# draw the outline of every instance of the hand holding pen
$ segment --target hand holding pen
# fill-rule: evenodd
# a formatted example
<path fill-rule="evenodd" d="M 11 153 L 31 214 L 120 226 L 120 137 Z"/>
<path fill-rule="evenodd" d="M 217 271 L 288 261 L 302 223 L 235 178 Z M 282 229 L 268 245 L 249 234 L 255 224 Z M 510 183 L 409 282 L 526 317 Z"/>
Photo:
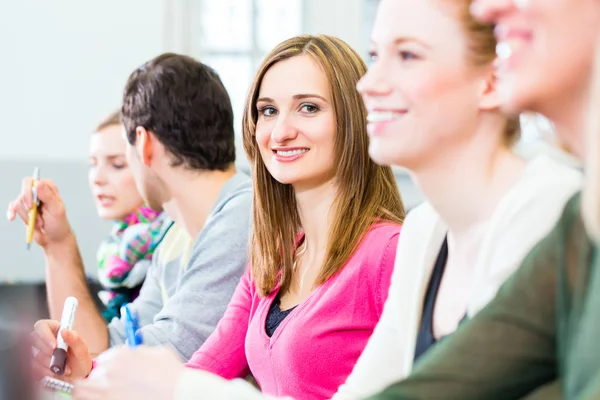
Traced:
<path fill-rule="evenodd" d="M 124 321 L 124 325 L 127 345 L 131 348 L 134 348 L 138 346 L 143 344 L 142 336 L 140 330 L 139 318 L 137 312 L 132 308 L 130 304 L 127 304 L 121 307 L 121 315 Z"/>
<path fill-rule="evenodd" d="M 40 170 L 36 167 L 33 174 L 32 185 L 32 201 L 31 206 L 28 212 L 28 218 L 26 240 L 26 245 L 28 250 L 30 249 L 34 234 L 35 233 L 36 221 L 38 213 L 39 204 L 40 204 L 38 196 L 36 187 L 40 179 Z"/>
<path fill-rule="evenodd" d="M 44 248 L 49 245 L 64 242 L 69 239 L 72 235 L 69 224 L 67 220 L 63 201 L 58 193 L 58 189 L 52 181 L 39 179 L 39 175 L 36 177 L 30 177 L 23 179 L 20 193 L 8 206 L 7 213 L 7 217 L 9 221 L 15 220 L 18 215 L 28 228 L 27 230 L 26 243 L 33 241 Z M 36 175 L 40 173 L 38 169 Z"/>

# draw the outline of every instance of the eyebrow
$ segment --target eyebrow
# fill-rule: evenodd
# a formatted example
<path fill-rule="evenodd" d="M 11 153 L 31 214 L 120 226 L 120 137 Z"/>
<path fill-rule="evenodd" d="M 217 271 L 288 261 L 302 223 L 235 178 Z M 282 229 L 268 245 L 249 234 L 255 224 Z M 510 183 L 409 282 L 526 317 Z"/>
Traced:
<path fill-rule="evenodd" d="M 394 45 L 399 45 L 401 44 L 413 42 L 418 44 L 428 49 L 431 49 L 431 46 L 420 40 L 414 37 L 406 36 L 395 38 L 392 43 Z M 372 45 L 376 45 L 377 44 L 375 40 L 371 39 L 371 43 Z"/>
<path fill-rule="evenodd" d="M 102 158 L 113 159 L 121 157 L 125 157 L 125 154 L 103 154 L 99 155 L 91 155 L 90 158 Z"/>
<path fill-rule="evenodd" d="M 325 102 L 328 102 L 327 99 L 320 95 L 316 94 L 298 94 L 293 96 L 294 101 L 295 100 L 300 100 L 310 98 L 316 98 L 320 99 Z M 264 102 L 273 103 L 275 102 L 272 98 L 264 97 L 260 97 L 262 98 L 258 98 L 256 102 Z"/>

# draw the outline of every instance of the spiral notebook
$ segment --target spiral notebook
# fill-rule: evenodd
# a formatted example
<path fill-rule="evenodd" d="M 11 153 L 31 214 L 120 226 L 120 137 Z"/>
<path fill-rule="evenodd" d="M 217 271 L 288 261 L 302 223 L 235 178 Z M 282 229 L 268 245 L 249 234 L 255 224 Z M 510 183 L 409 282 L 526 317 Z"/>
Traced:
<path fill-rule="evenodd" d="M 41 386 L 48 391 L 48 394 L 54 394 L 54 397 L 45 396 L 44 400 L 53 398 L 54 399 L 64 398 L 69 399 L 71 398 L 71 393 L 73 389 L 73 385 L 63 381 L 54 378 L 48 377 L 44 377 L 40 382 Z"/>

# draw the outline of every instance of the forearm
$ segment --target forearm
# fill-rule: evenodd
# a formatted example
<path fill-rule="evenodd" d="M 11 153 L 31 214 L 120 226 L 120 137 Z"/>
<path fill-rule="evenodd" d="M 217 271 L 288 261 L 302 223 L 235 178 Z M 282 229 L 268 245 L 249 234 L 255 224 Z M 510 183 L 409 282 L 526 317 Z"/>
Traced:
<path fill-rule="evenodd" d="M 91 354 L 98 354 L 108 348 L 108 334 L 105 321 L 97 309 L 89 290 L 86 279 L 83 264 L 75 238 L 71 234 L 68 239 L 63 242 L 46 246 L 44 250 L 46 261 L 47 287 L 49 310 L 52 319 L 60 320 L 65 299 L 70 296 L 76 297 L 79 303 L 76 314 L 74 328 L 86 343 Z"/>

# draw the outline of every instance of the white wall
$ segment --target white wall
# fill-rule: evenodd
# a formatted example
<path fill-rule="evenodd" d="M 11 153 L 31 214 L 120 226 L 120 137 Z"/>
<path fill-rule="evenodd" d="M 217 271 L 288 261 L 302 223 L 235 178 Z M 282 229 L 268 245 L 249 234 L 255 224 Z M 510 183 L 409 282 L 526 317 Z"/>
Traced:
<path fill-rule="evenodd" d="M 173 45 L 174 38 L 166 0 L 85 0 L 7 0 L 0 2 L 0 48 L 3 54 L 0 64 L 0 113 L 2 120 L 0 131 L 0 159 L 86 159 L 88 136 L 95 123 L 119 104 L 122 88 L 130 72 L 137 66 Z"/>

